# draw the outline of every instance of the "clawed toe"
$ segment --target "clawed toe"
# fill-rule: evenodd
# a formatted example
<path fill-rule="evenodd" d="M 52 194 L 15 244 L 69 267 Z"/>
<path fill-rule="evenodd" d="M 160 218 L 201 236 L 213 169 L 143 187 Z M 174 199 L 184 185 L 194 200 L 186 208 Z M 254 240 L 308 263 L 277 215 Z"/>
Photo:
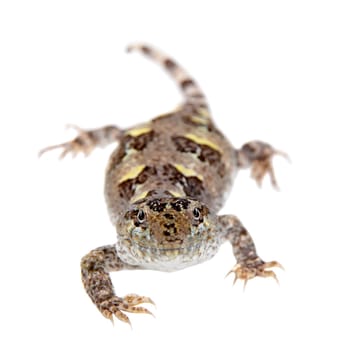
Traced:
<path fill-rule="evenodd" d="M 129 305 L 134 306 L 144 303 L 149 303 L 155 306 L 155 304 L 153 300 L 151 298 L 143 296 L 139 296 L 135 294 L 129 294 L 125 296 L 124 296 L 123 300 Z"/>
<path fill-rule="evenodd" d="M 127 323 L 131 326 L 130 318 L 124 312 L 135 313 L 140 313 L 152 315 L 154 317 L 153 313 L 144 307 L 136 306 L 143 303 L 149 303 L 155 305 L 153 301 L 150 298 L 133 294 L 127 294 L 124 298 L 114 297 L 101 303 L 99 307 L 102 314 L 113 322 L 113 317 L 117 318 L 121 321 Z"/>
<path fill-rule="evenodd" d="M 238 279 L 244 280 L 244 288 L 249 280 L 257 276 L 266 278 L 267 277 L 271 277 L 276 280 L 277 283 L 279 283 L 277 276 L 275 272 L 271 270 L 266 269 L 278 267 L 279 268 L 284 269 L 282 265 L 276 261 L 269 262 L 265 263 L 261 260 L 257 260 L 257 261 L 249 263 L 240 264 L 240 263 L 236 264 L 227 274 L 226 277 L 234 272 L 235 276 L 233 283 L 234 285 Z"/>

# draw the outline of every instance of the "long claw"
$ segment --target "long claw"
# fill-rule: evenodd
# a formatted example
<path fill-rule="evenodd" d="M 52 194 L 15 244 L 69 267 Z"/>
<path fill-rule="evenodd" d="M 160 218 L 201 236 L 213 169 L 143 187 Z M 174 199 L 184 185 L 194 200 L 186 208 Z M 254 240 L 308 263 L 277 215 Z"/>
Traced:
<path fill-rule="evenodd" d="M 60 144 L 46 147 L 42 149 L 38 152 L 38 157 L 40 158 L 43 154 L 48 152 L 52 150 L 60 148 L 64 146 L 64 142 L 63 144 Z"/>
<path fill-rule="evenodd" d="M 64 148 L 59 157 L 60 160 L 64 159 L 66 156 L 71 150 L 67 149 L 69 148 Z"/>
<path fill-rule="evenodd" d="M 119 320 L 125 323 L 127 323 L 132 329 L 132 325 L 130 321 L 129 317 L 119 310 L 118 310 L 113 313 L 113 316 L 117 317 Z"/>
<path fill-rule="evenodd" d="M 80 134 L 81 133 L 85 133 L 86 131 L 78 126 L 79 125 L 73 124 L 69 124 L 71 123 L 65 125 L 66 130 L 67 129 L 72 129 L 76 131 Z"/>
<path fill-rule="evenodd" d="M 132 306 L 126 305 L 124 308 L 124 304 L 121 308 L 124 312 L 125 311 L 133 313 L 141 313 L 148 314 L 154 316 L 148 309 L 143 307 Z"/>
<path fill-rule="evenodd" d="M 229 270 L 227 274 L 226 274 L 224 278 L 227 278 L 230 274 L 234 272 L 232 268 L 231 270 Z"/>
<path fill-rule="evenodd" d="M 246 289 L 246 284 L 247 286 L 248 279 L 245 279 L 243 285 L 243 291 L 247 290 Z"/>
<path fill-rule="evenodd" d="M 281 156 L 286 159 L 289 163 L 291 163 L 291 159 L 289 155 L 285 152 L 280 150 L 274 150 L 274 154 L 277 155 Z"/>
<path fill-rule="evenodd" d="M 283 264 L 282 266 L 279 262 L 275 261 L 270 262 L 264 263 L 263 267 L 266 268 L 270 268 L 277 267 L 283 270 L 285 270 L 283 266 Z"/>
<path fill-rule="evenodd" d="M 135 312 L 140 313 L 141 313 L 150 315 L 155 318 L 155 315 L 150 311 L 146 308 L 142 307 L 136 307 L 137 311 Z"/>

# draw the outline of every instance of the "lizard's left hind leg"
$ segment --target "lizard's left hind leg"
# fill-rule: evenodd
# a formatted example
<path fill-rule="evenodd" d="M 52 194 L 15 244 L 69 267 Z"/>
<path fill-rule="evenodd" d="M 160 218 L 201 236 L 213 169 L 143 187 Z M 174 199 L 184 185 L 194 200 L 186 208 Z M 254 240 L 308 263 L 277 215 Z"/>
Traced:
<path fill-rule="evenodd" d="M 243 169 L 246 168 L 251 167 L 251 176 L 257 183 L 260 187 L 264 177 L 268 174 L 270 178 L 273 187 L 278 190 L 278 187 L 272 163 L 272 158 L 276 155 L 280 155 L 289 160 L 288 155 L 284 152 L 275 149 L 270 145 L 264 142 L 258 141 L 252 141 L 243 145 L 241 149 L 238 152 L 238 157 L 239 167 Z"/>
<path fill-rule="evenodd" d="M 107 126 L 97 129 L 85 130 L 73 125 L 69 125 L 78 131 L 78 136 L 72 140 L 67 142 L 47 147 L 43 149 L 39 152 L 39 156 L 43 155 L 42 154 L 55 149 L 62 149 L 62 152 L 60 156 L 61 159 L 65 157 L 69 152 L 74 156 L 79 153 L 82 153 L 86 156 L 90 154 L 95 147 L 104 147 L 113 142 L 119 141 L 123 134 L 122 130 L 115 126 Z"/>

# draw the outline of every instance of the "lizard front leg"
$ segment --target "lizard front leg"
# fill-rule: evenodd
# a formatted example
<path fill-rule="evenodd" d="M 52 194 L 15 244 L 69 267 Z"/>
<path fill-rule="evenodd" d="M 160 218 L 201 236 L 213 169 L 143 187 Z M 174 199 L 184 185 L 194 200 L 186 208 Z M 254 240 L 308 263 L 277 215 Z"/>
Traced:
<path fill-rule="evenodd" d="M 238 152 L 238 164 L 241 169 L 251 167 L 251 174 L 252 178 L 256 181 L 259 186 L 261 185 L 262 181 L 267 173 L 270 177 L 271 183 L 276 190 L 278 187 L 272 163 L 272 158 L 276 155 L 280 155 L 284 157 L 289 160 L 288 155 L 284 152 L 275 149 L 270 145 L 264 142 L 258 141 L 252 141 L 243 145 L 241 149 Z"/>
<path fill-rule="evenodd" d="M 90 154 L 96 147 L 104 147 L 113 142 L 119 141 L 123 134 L 122 130 L 115 126 L 107 126 L 96 129 L 86 130 L 80 128 L 74 125 L 68 125 L 72 127 L 77 130 L 78 136 L 72 140 L 67 142 L 47 147 L 43 149 L 39 152 L 39 156 L 49 151 L 56 149 L 62 149 L 62 152 L 60 156 L 61 159 L 65 157 L 69 152 L 74 156 L 78 154 L 78 153 L 82 153 L 86 156 Z"/>
<path fill-rule="evenodd" d="M 276 261 L 268 262 L 263 261 L 257 254 L 254 242 L 251 236 L 236 216 L 232 215 L 224 215 L 218 217 L 219 227 L 222 236 L 222 240 L 224 241 L 228 240 L 232 246 L 234 255 L 237 261 L 237 263 L 229 273 L 235 273 L 235 283 L 238 278 L 244 280 L 244 285 L 246 285 L 247 281 L 257 276 L 264 277 L 272 277 L 278 281 L 274 271 L 268 270 L 269 268 L 278 267 L 282 268 L 282 265 Z"/>
<path fill-rule="evenodd" d="M 118 256 L 114 245 L 108 245 L 93 250 L 81 259 L 81 269 L 82 279 L 86 292 L 102 314 L 107 318 L 113 321 L 113 315 L 122 321 L 130 324 L 129 317 L 123 312 L 153 314 L 145 308 L 136 306 L 143 303 L 149 303 L 154 304 L 150 298 L 133 294 L 129 294 L 123 297 L 119 297 L 115 295 L 113 286 L 109 274 L 112 271 L 117 271 L 125 269 L 134 269 L 138 267 L 125 264 Z"/>

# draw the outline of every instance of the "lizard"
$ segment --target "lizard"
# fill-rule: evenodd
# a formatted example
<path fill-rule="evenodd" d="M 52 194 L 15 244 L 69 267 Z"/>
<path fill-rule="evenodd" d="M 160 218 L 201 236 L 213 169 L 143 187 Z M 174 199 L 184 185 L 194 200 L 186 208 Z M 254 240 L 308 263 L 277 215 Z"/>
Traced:
<path fill-rule="evenodd" d="M 105 174 L 105 197 L 111 222 L 117 233 L 116 243 L 94 249 L 81 259 L 81 275 L 85 290 L 102 315 L 113 321 L 114 317 L 131 324 L 127 313 L 138 313 L 151 314 L 150 310 L 140 304 L 147 303 L 154 304 L 151 298 L 132 294 L 121 297 L 116 295 L 110 276 L 112 271 L 147 269 L 171 272 L 207 261 L 215 255 L 223 243 L 228 241 L 232 246 L 236 263 L 229 273 L 235 273 L 234 283 L 238 278 L 245 283 L 256 276 L 278 278 L 272 268 L 283 267 L 278 261 L 265 262 L 258 254 L 251 235 L 235 215 L 218 215 L 222 207 L 239 170 L 251 168 L 251 177 L 260 185 L 265 176 L 269 176 L 273 187 L 278 188 L 272 162 L 274 155 L 287 156 L 284 152 L 277 150 L 268 143 L 260 141 L 249 141 L 237 150 L 215 125 L 204 93 L 192 77 L 170 57 L 146 44 L 140 43 L 131 45 L 127 48 L 128 52 L 137 51 L 161 65 L 176 82 L 185 100 L 174 110 L 132 127 L 124 129 L 111 125 L 95 129 L 82 129 L 77 127 L 77 136 L 70 141 L 45 148 L 38 155 L 56 149 L 62 149 L 60 159 L 69 154 L 75 155 L 80 153 L 88 155 L 97 147 L 103 147 L 114 142 L 118 145 L 110 157 Z"/>

